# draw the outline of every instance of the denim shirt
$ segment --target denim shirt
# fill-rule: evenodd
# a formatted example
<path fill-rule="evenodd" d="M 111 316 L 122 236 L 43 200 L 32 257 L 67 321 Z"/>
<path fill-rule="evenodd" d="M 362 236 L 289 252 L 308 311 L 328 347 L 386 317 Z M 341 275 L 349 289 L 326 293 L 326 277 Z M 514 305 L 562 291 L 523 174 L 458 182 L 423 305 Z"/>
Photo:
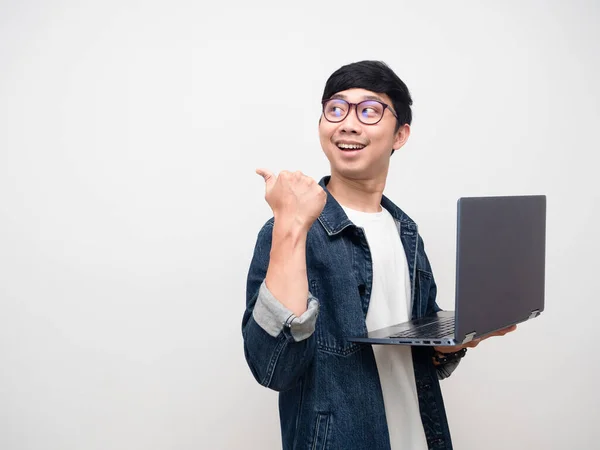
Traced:
<path fill-rule="evenodd" d="M 350 221 L 342 208 L 327 190 L 328 177 L 324 177 L 319 183 L 327 193 L 327 204 L 308 232 L 306 255 L 309 292 L 307 311 L 298 318 L 273 297 L 264 283 L 269 262 L 273 221 L 269 220 L 259 232 L 247 279 L 246 308 L 242 322 L 245 356 L 250 369 L 258 383 L 279 392 L 279 407 L 283 450 L 390 450 L 390 444 L 383 397 L 373 351 L 371 345 L 348 342 L 346 336 L 366 334 L 366 319 L 373 280 L 371 255 L 363 230 Z M 432 347 L 412 347 L 412 353 L 420 412 L 428 447 L 432 449 L 451 449 L 452 445 L 439 380 L 449 376 L 457 363 L 434 367 Z M 412 288 L 412 316 L 416 319 L 440 310 L 436 303 L 436 285 L 416 224 L 384 195 L 381 204 L 394 217 L 407 258 Z"/>

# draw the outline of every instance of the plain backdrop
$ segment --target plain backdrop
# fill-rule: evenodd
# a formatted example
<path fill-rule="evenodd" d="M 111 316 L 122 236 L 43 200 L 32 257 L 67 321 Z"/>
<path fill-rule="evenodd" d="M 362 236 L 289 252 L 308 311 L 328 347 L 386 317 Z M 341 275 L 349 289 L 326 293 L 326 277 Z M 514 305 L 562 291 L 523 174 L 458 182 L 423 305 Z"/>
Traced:
<path fill-rule="evenodd" d="M 244 360 L 241 329 L 247 271 L 257 233 L 270 214 L 257 168 L 300 170 L 318 180 L 329 172 L 316 135 L 321 93 L 327 77 L 341 65 L 366 58 L 386 61 L 408 85 L 414 98 L 414 123 L 408 144 L 393 156 L 386 193 L 418 222 L 439 286 L 439 305 L 448 310 L 454 305 L 456 199 L 464 195 L 544 194 L 548 195 L 546 313 L 505 338 L 487 341 L 471 352 L 443 388 L 455 448 L 462 450 L 598 448 L 599 405 L 597 332 L 600 309 L 598 305 L 600 100 L 600 5 L 594 1 L 281 2 L 23 1 L 0 1 L 0 449 L 5 450 L 116 450 L 281 449 L 276 394 L 256 384 Z"/>

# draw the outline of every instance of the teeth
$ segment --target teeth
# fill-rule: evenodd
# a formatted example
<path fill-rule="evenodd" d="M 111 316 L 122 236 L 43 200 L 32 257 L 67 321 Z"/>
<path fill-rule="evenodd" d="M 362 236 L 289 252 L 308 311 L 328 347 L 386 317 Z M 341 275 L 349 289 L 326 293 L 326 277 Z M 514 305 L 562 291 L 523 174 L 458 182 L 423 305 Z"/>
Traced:
<path fill-rule="evenodd" d="M 338 146 L 341 150 L 342 149 L 356 150 L 361 149 L 365 147 L 363 145 L 351 144 L 338 144 Z"/>

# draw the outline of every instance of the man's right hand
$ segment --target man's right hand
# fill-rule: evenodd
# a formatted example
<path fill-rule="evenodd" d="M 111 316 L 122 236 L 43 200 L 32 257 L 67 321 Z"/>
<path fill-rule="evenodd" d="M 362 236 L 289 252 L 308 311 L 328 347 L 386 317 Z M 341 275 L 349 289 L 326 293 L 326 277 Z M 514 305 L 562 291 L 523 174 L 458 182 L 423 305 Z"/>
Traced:
<path fill-rule="evenodd" d="M 292 226 L 299 226 L 302 230 L 307 231 L 318 217 L 324 208 L 327 198 L 326 192 L 315 180 L 303 174 L 299 171 L 292 173 L 284 170 L 277 176 L 265 169 L 259 169 L 255 172 L 264 178 L 266 186 L 265 198 L 272 210 L 276 221 Z"/>

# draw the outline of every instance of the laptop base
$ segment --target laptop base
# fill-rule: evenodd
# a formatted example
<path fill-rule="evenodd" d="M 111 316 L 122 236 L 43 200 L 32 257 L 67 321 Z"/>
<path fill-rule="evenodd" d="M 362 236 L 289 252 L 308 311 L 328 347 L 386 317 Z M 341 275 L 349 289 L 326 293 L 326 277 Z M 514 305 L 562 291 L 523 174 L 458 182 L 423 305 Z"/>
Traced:
<path fill-rule="evenodd" d="M 436 314 L 419 319 L 413 320 L 370 332 L 365 336 L 347 338 L 351 342 L 373 344 L 397 344 L 421 346 L 451 346 L 458 345 L 454 338 L 455 325 L 454 320 L 455 315 L 454 311 L 441 311 Z"/>

